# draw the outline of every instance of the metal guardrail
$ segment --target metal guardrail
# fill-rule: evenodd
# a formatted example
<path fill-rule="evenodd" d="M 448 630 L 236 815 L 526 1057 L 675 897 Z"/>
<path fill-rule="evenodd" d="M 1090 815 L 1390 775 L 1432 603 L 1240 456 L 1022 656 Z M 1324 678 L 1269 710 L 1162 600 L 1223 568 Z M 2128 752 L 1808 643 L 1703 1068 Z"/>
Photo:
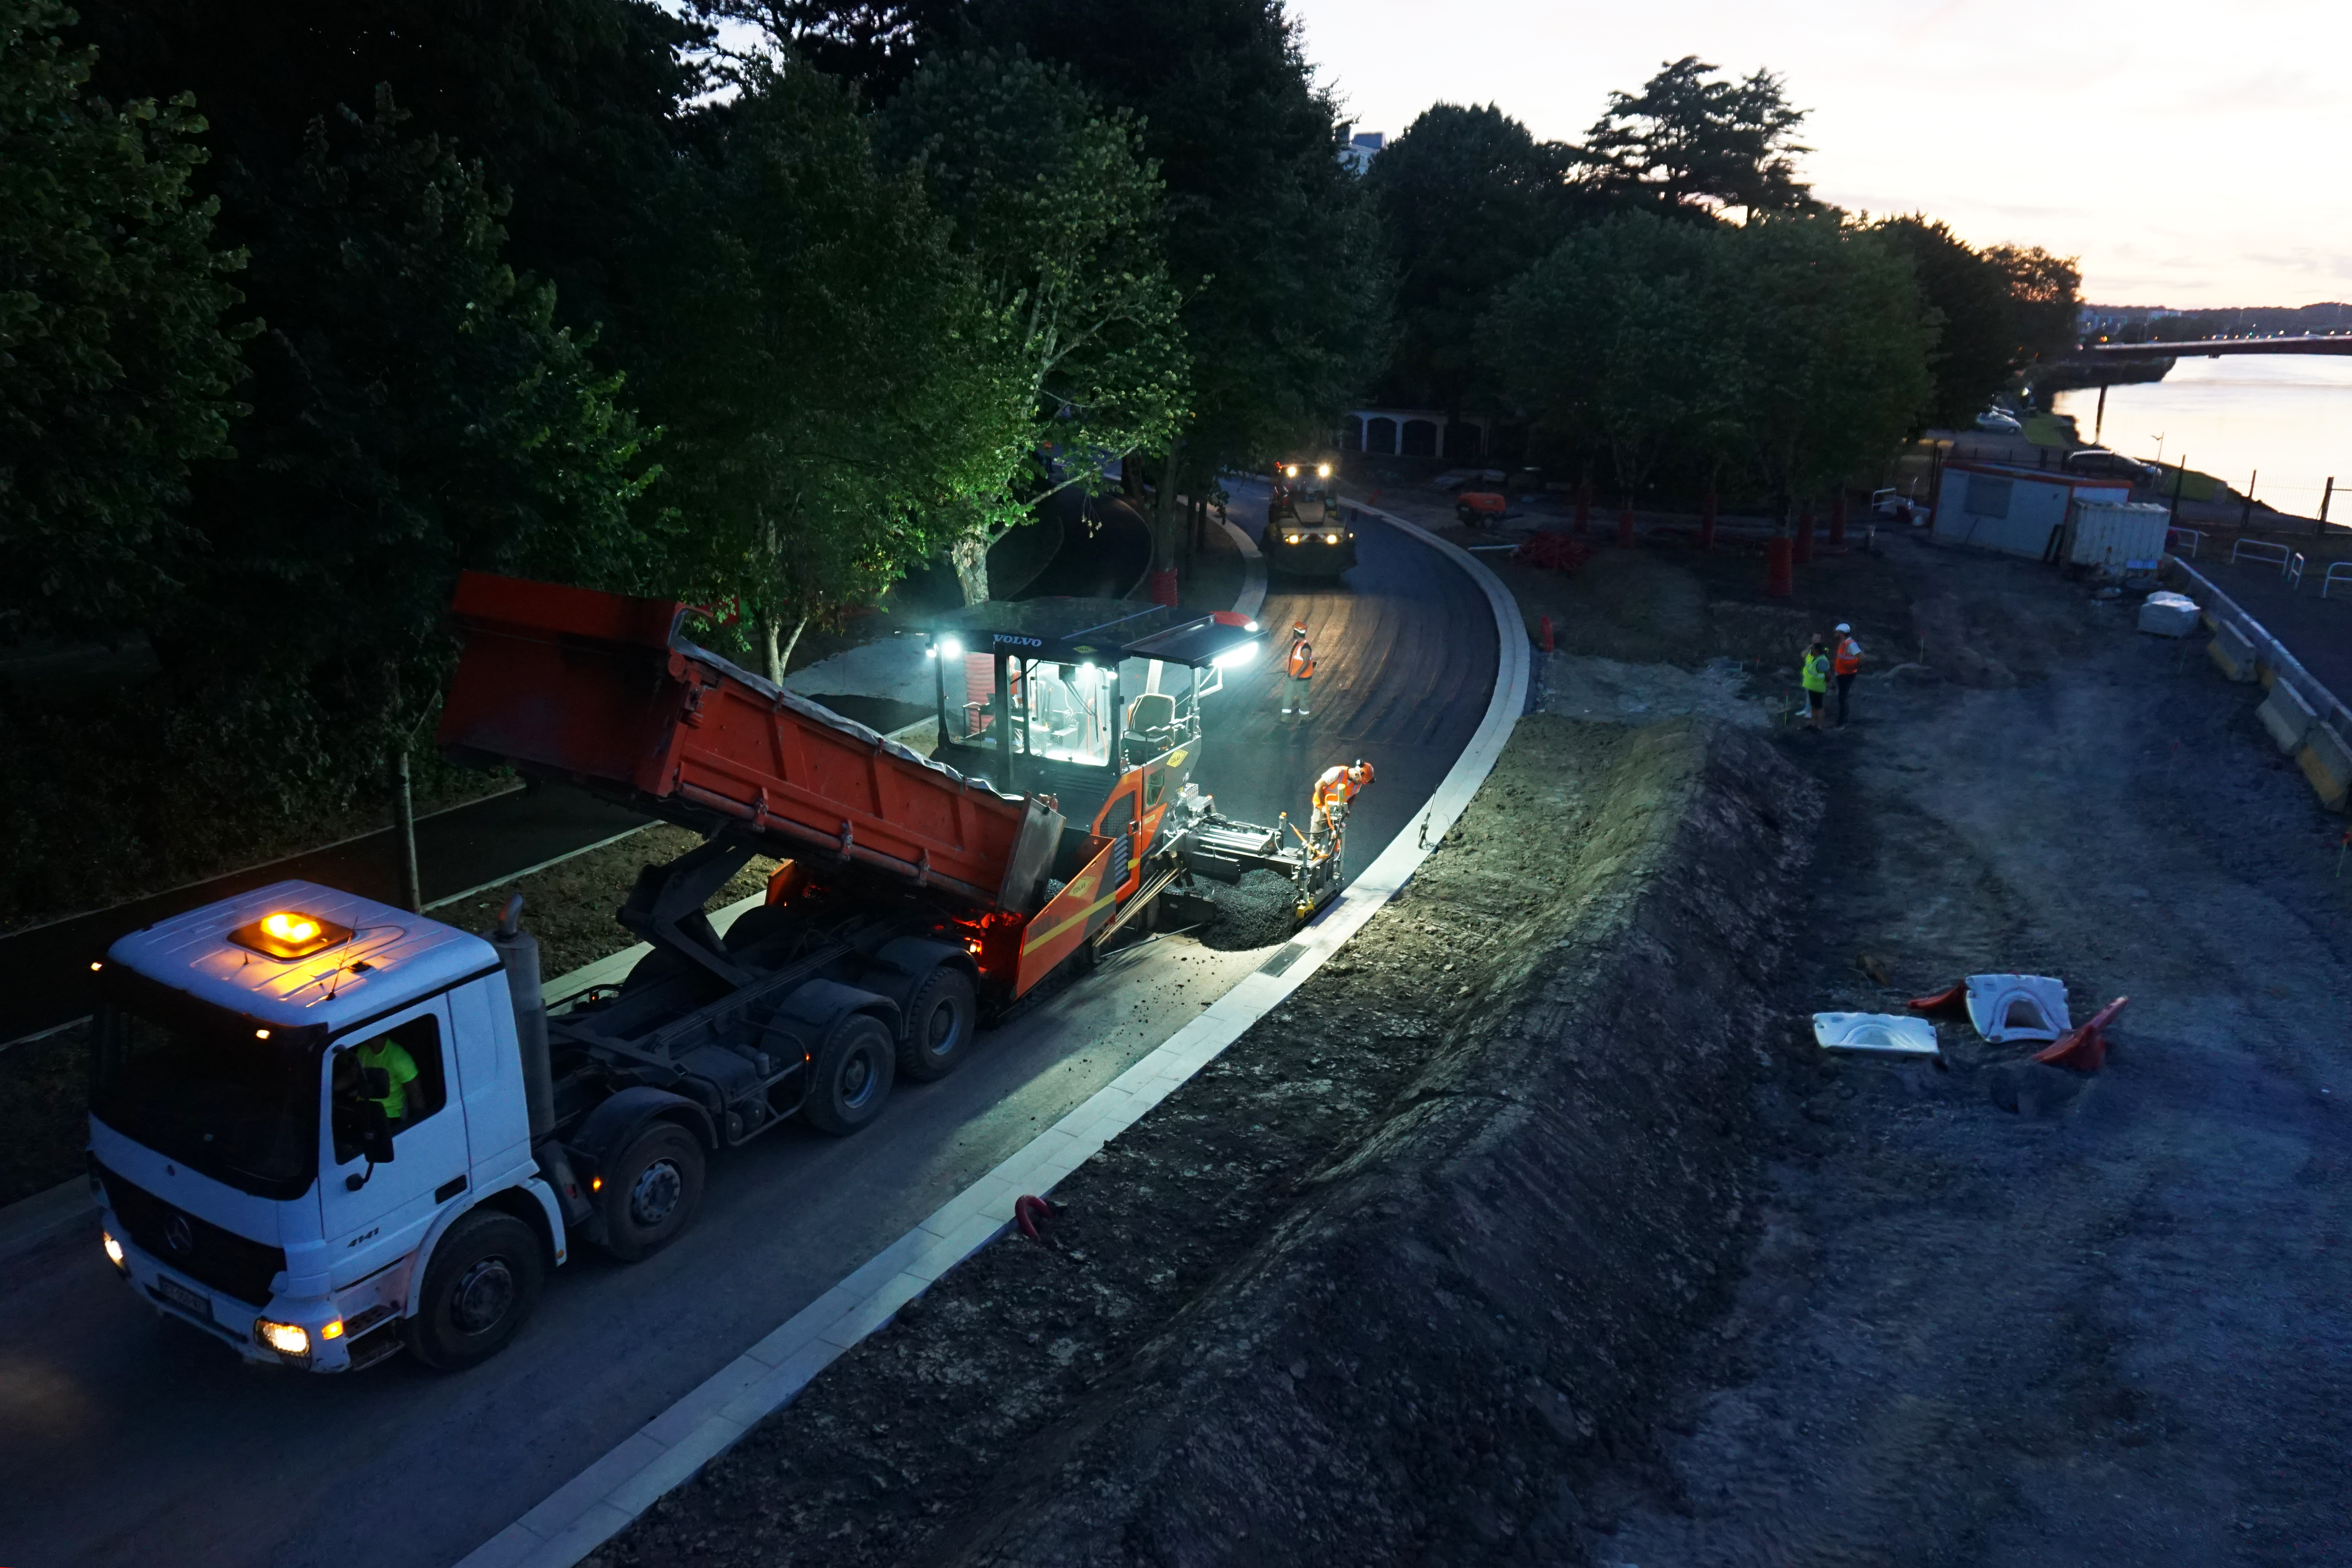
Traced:
<path fill-rule="evenodd" d="M 2331 588 L 2340 582 L 2352 585 L 2352 561 L 2337 561 L 2329 563 L 2324 575 L 2319 597 L 2328 598 Z"/>
<path fill-rule="evenodd" d="M 2205 537 L 2203 531 L 2175 525 L 2167 530 L 2166 547 L 2168 551 L 2171 549 L 2175 538 L 2186 538 L 2189 542 L 2189 555 L 2191 560 L 2197 557 Z"/>
<path fill-rule="evenodd" d="M 2283 572 L 2292 587 L 2299 588 L 2306 562 L 2304 553 L 2297 552 L 2292 553 Z"/>
<path fill-rule="evenodd" d="M 2213 620 L 2231 626 L 2251 644 L 2257 660 L 2271 666 L 2280 679 L 2288 680 L 2323 721 L 2332 723 L 2340 734 L 2352 734 L 2352 710 L 2298 661 L 2273 635 L 2197 570 L 2178 556 L 2168 556 L 2168 563 L 2182 574 L 2195 591 L 2189 595 Z M 2352 572 L 2346 573 L 2346 580 L 2352 580 Z"/>
<path fill-rule="evenodd" d="M 2292 552 L 2285 545 L 2260 540 L 2240 538 L 2233 546 L 2229 560 L 2231 564 L 2237 563 L 2242 557 L 2250 555 L 2256 560 L 2279 565 L 2284 574 Z"/>

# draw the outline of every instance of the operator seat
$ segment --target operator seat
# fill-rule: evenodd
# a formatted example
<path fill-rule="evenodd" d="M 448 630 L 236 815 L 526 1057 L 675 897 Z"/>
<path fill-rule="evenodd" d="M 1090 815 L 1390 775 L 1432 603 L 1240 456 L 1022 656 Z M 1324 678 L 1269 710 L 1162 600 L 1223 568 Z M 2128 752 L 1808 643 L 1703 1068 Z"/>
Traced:
<path fill-rule="evenodd" d="M 1147 756 L 1156 756 L 1171 748 L 1176 737 L 1176 711 L 1174 696 L 1165 693 L 1147 693 L 1138 696 L 1129 706 L 1125 743 L 1129 752 L 1140 752 Z"/>

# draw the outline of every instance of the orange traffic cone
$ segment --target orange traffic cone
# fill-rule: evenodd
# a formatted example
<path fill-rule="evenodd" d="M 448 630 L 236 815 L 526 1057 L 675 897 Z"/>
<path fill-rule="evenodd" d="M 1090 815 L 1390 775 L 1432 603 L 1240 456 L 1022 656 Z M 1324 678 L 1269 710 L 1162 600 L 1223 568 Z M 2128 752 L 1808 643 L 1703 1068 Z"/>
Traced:
<path fill-rule="evenodd" d="M 1967 984 L 1964 978 L 1947 990 L 1928 996 L 1913 998 L 1906 1003 L 1907 1009 L 1926 1016 L 1957 1017 L 1965 1016 L 1967 1010 Z"/>
<path fill-rule="evenodd" d="M 2105 1025 L 2127 1004 L 2129 997 L 2117 997 L 2078 1028 L 2069 1031 L 2033 1057 L 2032 1060 L 2087 1073 L 2098 1072 L 2104 1063 L 2107 1047 L 2104 1032 Z"/>

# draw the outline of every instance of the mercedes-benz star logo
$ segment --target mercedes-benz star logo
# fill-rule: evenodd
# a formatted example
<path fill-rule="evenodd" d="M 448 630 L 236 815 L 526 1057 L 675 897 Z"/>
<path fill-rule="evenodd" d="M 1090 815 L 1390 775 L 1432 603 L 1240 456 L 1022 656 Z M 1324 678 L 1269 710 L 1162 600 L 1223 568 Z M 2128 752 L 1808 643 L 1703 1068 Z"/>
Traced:
<path fill-rule="evenodd" d="M 186 1216 L 175 1214 L 168 1219 L 163 1229 L 164 1241 L 173 1253 L 184 1255 L 192 1251 L 194 1240 L 191 1225 Z"/>

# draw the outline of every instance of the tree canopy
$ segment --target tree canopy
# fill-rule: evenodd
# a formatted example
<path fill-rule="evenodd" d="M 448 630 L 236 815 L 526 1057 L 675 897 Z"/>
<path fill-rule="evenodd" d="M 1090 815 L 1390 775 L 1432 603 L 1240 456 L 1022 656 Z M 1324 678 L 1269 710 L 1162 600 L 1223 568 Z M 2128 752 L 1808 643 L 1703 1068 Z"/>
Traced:
<path fill-rule="evenodd" d="M 1185 374 L 1177 292 L 1167 279 L 1156 215 L 1161 188 L 1131 113 L 1103 111 L 1070 71 L 1014 53 L 972 52 L 928 64 L 887 106 L 879 126 L 897 153 L 919 161 L 934 207 L 952 223 L 954 242 L 999 322 L 996 344 L 1024 397 L 1029 425 L 1017 465 L 987 491 L 965 498 L 951 552 L 969 601 L 986 597 L 986 550 L 1046 496 L 1063 488 L 1099 489 L 1108 464 L 1166 447 L 1184 410 Z"/>
<path fill-rule="evenodd" d="M 1440 103 L 1424 111 L 1371 163 L 1364 180 L 1376 209 L 1393 283 L 1394 331 L 1380 395 L 1399 405 L 1435 407 L 1454 415 L 1488 402 L 1492 377 L 1476 349 L 1475 329 L 1499 290 L 1558 245 L 1574 217 L 1574 195 L 1566 183 L 1574 154 L 1557 144 L 1538 142 L 1523 124 L 1495 108 Z"/>
<path fill-rule="evenodd" d="M 1780 78 L 1762 69 L 1734 82 L 1713 76 L 1719 68 L 1688 55 L 1664 66 L 1637 93 L 1612 92 L 1606 111 L 1589 132 L 1581 151 L 1592 187 L 1612 198 L 1665 209 L 1716 215 L 1738 211 L 1751 215 L 1803 211 L 1813 205 L 1810 186 L 1797 178 L 1794 158 L 1811 150 L 1794 142 L 1807 112 L 1788 104 Z"/>
<path fill-rule="evenodd" d="M 1502 296 L 1483 333 L 1524 416 L 1556 440 L 1603 448 L 1628 494 L 1669 458 L 1707 474 L 1736 462 L 1749 482 L 1786 506 L 1823 491 L 1895 447 L 1929 398 L 1927 355 L 1936 330 L 1901 254 L 1879 236 L 1822 217 L 1771 219 L 1737 227 L 1685 225 L 1633 213 L 1573 235 Z"/>
<path fill-rule="evenodd" d="M 225 316 L 241 298 L 231 282 L 245 258 L 213 241 L 216 204 L 192 190 L 205 125 L 184 94 L 112 105 L 89 89 L 93 49 L 66 46 L 59 36 L 74 16 L 53 0 L 0 0 L 0 529 L 12 565 L 0 597 L 0 639 L 100 632 L 141 616 L 183 577 L 195 539 L 183 514 L 192 464 L 227 451 L 241 369 Z"/>

